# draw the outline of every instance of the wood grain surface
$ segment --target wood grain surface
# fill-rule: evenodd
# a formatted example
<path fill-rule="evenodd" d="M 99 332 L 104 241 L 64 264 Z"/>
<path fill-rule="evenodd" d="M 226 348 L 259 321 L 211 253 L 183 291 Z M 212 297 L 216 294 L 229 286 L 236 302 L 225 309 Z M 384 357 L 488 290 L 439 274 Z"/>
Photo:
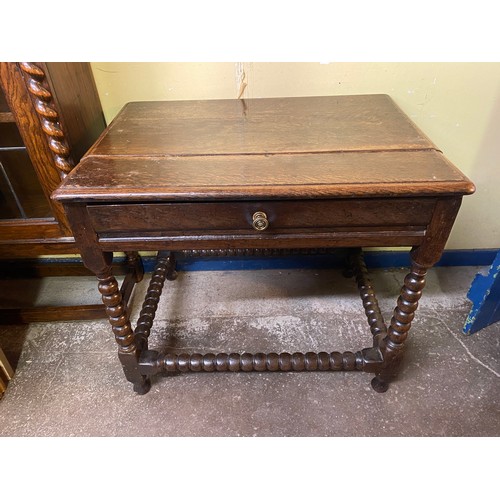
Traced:
<path fill-rule="evenodd" d="M 191 101 L 129 103 L 53 196 L 60 201 L 77 198 L 87 201 L 111 201 L 115 199 L 169 201 L 211 199 L 321 198 L 469 194 L 475 190 L 473 184 L 438 151 L 398 108 L 388 96 L 382 95 L 254 99 L 243 101 L 235 100 Z"/>
<path fill-rule="evenodd" d="M 435 149 L 434 144 L 403 114 L 388 95 L 360 95 L 356 96 L 330 96 L 233 100 L 138 102 L 129 103 L 115 119 L 102 139 L 90 153 L 94 155 L 189 155 L 282 153 L 414 149 Z"/>
<path fill-rule="evenodd" d="M 117 157 L 87 157 L 68 177 L 61 188 L 56 191 L 55 198 L 61 201 L 75 197 L 91 201 L 121 199 L 125 194 L 130 201 L 154 197 L 159 200 L 247 198 L 383 196 L 389 195 L 470 194 L 474 188 L 471 182 L 438 152 L 430 150 L 407 152 L 295 154 L 291 155 L 245 155 L 155 158 Z"/>
<path fill-rule="evenodd" d="M 396 199 L 281 201 L 253 202 L 234 202 L 204 203 L 201 211 L 198 203 L 90 205 L 88 209 L 93 227 L 99 232 L 118 232 L 129 231 L 146 232 L 159 231 L 183 234 L 225 230 L 255 232 L 252 223 L 252 216 L 255 212 L 263 211 L 270 222 L 265 234 L 293 230 L 315 230 L 347 227 L 380 226 L 388 227 L 397 226 L 425 226 L 430 222 L 435 204 L 433 199 L 414 200 L 397 198 Z"/>

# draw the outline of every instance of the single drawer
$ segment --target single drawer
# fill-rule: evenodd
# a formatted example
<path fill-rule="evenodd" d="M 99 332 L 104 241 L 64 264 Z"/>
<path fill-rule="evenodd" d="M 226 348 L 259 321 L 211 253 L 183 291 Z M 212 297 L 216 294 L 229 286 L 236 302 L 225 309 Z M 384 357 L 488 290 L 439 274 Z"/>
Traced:
<path fill-rule="evenodd" d="M 175 235 L 188 234 L 211 234 L 230 233 L 234 234 L 265 233 L 282 234 L 300 232 L 321 232 L 364 227 L 378 229 L 414 226 L 423 228 L 430 222 L 436 199 L 416 198 L 404 198 L 398 199 L 384 198 L 376 199 L 368 199 L 262 201 L 246 202 L 153 203 L 137 204 L 89 205 L 88 210 L 94 229 L 101 234 L 159 233 Z"/>

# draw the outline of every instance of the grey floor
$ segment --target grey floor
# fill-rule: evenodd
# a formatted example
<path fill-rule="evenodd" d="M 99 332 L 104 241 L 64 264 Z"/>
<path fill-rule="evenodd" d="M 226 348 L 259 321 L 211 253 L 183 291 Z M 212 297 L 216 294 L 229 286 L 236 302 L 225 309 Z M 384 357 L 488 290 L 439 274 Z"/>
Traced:
<path fill-rule="evenodd" d="M 432 269 L 410 334 L 402 374 L 384 395 L 370 389 L 370 375 L 363 373 L 250 373 L 184 374 L 172 377 L 157 377 L 149 394 L 137 396 L 125 379 L 117 359 L 114 341 L 106 320 L 44 323 L 0 327 L 0 345 L 15 367 L 15 375 L 0 403 L 0 436 L 498 436 L 500 432 L 500 322 L 466 338 L 460 331 L 471 306 L 465 295 L 475 274 L 488 268 L 454 267 Z M 152 347 L 203 352 L 359 350 L 370 345 L 370 335 L 354 281 L 343 278 L 339 270 L 270 270 L 262 271 L 180 272 L 178 280 L 166 284 L 151 338 Z M 45 303 L 90 303 L 98 301 L 94 278 L 51 278 L 38 281 L 0 282 L 0 301 L 7 306 L 19 303 L 18 290 Z M 373 270 L 371 274 L 385 318 L 390 316 L 406 270 Z M 133 298 L 132 318 L 137 318 L 147 280 L 137 285 Z"/>

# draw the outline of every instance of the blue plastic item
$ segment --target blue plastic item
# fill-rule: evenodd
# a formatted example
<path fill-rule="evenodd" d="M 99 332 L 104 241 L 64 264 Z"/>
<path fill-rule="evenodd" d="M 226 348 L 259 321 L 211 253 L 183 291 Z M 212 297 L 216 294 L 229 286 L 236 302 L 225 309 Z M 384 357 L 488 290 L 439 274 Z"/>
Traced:
<path fill-rule="evenodd" d="M 500 250 L 496 256 L 491 266 L 487 275 L 477 274 L 472 283 L 467 295 L 468 299 L 472 301 L 473 305 L 464 325 L 463 331 L 466 335 L 470 335 L 478 331 L 487 326 L 500 320 Z"/>

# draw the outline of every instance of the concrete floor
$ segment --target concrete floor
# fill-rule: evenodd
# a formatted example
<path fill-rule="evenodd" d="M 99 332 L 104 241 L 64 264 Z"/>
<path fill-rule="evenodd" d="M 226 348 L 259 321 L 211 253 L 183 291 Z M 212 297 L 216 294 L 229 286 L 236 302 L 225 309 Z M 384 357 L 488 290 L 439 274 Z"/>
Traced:
<path fill-rule="evenodd" d="M 370 387 L 370 375 L 358 372 L 341 373 L 204 373 L 155 378 L 151 391 L 145 396 L 136 395 L 125 379 L 117 358 L 114 340 L 106 320 L 30 324 L 0 328 L 0 345 L 17 370 L 0 404 L 0 436 L 498 436 L 500 432 L 500 322 L 467 338 L 460 332 L 471 306 L 465 296 L 475 274 L 488 268 L 453 267 L 432 269 L 409 337 L 402 374 L 385 394 L 376 394 Z M 190 352 L 354 350 L 370 346 L 371 339 L 354 281 L 343 278 L 339 270 L 216 271 L 180 273 L 177 281 L 167 283 L 160 304 L 150 343 L 153 348 L 172 347 Z M 0 300 L 6 307 L 16 303 L 16 289 L 29 290 L 40 302 L 58 304 L 68 302 L 91 303 L 99 300 L 92 278 L 57 278 L 46 278 L 40 281 L 0 282 Z M 389 319 L 406 270 L 378 270 L 371 273 L 384 317 Z M 135 287 L 132 316 L 137 319 L 147 279 Z"/>

